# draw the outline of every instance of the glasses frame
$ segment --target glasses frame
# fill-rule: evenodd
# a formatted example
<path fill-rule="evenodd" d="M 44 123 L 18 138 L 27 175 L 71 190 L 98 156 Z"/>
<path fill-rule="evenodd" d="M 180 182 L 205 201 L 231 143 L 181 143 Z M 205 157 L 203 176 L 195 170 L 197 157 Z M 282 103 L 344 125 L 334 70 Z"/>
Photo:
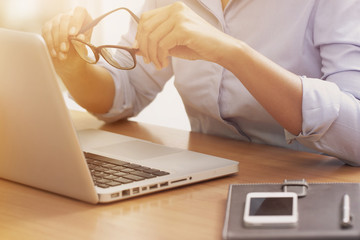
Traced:
<path fill-rule="evenodd" d="M 95 62 L 91 62 L 81 56 L 76 49 L 77 48 L 74 48 L 77 53 L 82 59 L 88 63 L 92 64 L 96 64 L 99 60 L 101 55 L 111 66 L 112 66 L 118 69 L 125 70 L 130 70 L 136 67 L 137 62 L 136 61 L 136 54 L 137 49 L 136 49 L 129 47 L 117 45 L 107 45 L 95 46 L 92 44 L 84 41 L 80 39 L 75 36 L 69 36 L 69 40 L 73 45 L 72 41 L 76 41 L 86 45 L 91 49 L 94 54 L 95 58 Z M 107 59 L 107 57 L 102 54 L 102 49 L 104 49 L 105 48 L 115 48 L 124 50 L 129 52 L 133 59 L 134 63 L 135 64 L 131 67 L 125 67 L 117 66 L 111 63 L 111 61 Z M 92 21 L 88 24 L 84 26 L 79 30 L 78 35 L 82 34 L 95 27 L 102 19 L 111 14 L 120 10 L 124 10 L 128 12 L 138 24 L 139 22 L 139 18 L 130 10 L 126 8 L 122 7 L 113 10 L 102 15 L 98 17 Z"/>

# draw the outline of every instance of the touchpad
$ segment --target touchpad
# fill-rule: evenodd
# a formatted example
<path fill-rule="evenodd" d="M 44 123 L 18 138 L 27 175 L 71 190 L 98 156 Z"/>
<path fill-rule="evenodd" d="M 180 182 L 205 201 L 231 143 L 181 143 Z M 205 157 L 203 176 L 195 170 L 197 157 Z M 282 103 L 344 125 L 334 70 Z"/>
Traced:
<path fill-rule="evenodd" d="M 130 141 L 119 143 L 104 146 L 96 148 L 95 149 L 103 152 L 125 157 L 136 160 L 143 160 L 156 157 L 170 154 L 182 151 L 181 149 L 177 149 L 164 146 L 135 140 L 136 141 Z"/>

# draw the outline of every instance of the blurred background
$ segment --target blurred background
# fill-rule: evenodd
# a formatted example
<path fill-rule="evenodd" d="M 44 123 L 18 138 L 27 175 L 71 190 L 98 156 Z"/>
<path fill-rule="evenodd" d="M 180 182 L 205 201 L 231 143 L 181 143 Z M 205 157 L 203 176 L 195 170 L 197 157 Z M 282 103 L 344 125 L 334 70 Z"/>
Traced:
<path fill-rule="evenodd" d="M 41 28 L 44 23 L 58 14 L 71 11 L 77 6 L 82 6 L 86 8 L 93 17 L 95 17 L 110 10 L 120 7 L 127 7 L 135 12 L 139 11 L 144 0 L 60 0 L 0 0 L 0 27 L 15 29 L 25 31 L 36 32 L 41 33 Z M 124 26 L 127 24 L 121 24 Z"/>
<path fill-rule="evenodd" d="M 84 6 L 92 16 L 96 17 L 106 12 L 119 7 L 126 7 L 137 13 L 139 12 L 144 0 L 0 0 L 0 27 L 41 34 L 41 29 L 44 23 L 59 14 L 70 11 L 77 6 Z M 190 125 L 188 120 L 180 97 L 174 87 L 173 79 L 166 84 L 164 89 L 157 97 L 154 102 L 138 115 L 134 120 L 179 129 L 190 130 Z M 117 26 L 117 31 L 113 31 L 105 26 L 101 29 L 101 27 L 96 31 L 101 33 L 95 36 L 97 42 L 116 42 L 120 35 L 127 31 L 128 21 L 130 20 L 129 16 L 124 14 L 121 20 L 121 24 L 114 22 L 112 26 Z M 66 99 L 69 108 L 83 110 L 69 99 Z"/>
<path fill-rule="evenodd" d="M 36 32 L 40 33 L 43 23 L 59 13 L 68 11 L 77 5 L 86 6 L 89 1 L 85 0 L 63 0 L 59 1 L 53 0 L 0 0 L 0 26 L 24 31 Z"/>

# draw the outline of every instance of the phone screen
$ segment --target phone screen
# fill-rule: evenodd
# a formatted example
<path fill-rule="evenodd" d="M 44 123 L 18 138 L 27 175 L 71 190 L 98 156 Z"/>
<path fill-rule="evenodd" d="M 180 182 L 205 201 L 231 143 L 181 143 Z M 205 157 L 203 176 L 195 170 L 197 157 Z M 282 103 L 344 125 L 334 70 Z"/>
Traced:
<path fill-rule="evenodd" d="M 249 215 L 252 216 L 283 216 L 292 215 L 293 211 L 293 198 L 289 197 L 252 197 L 250 203 Z"/>

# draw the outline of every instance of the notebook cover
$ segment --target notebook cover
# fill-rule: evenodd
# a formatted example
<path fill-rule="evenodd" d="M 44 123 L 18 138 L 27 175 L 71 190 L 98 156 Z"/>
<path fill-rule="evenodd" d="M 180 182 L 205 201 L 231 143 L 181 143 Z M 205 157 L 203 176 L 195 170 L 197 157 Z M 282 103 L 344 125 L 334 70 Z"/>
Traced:
<path fill-rule="evenodd" d="M 299 221 L 296 227 L 288 228 L 254 228 L 244 227 L 243 218 L 246 195 L 250 192 L 278 192 L 282 191 L 281 184 L 236 184 L 230 185 L 225 219 L 223 231 L 223 239 L 230 240 L 263 240 L 280 240 L 284 239 L 295 240 L 302 240 L 306 239 L 319 240 L 337 240 L 360 239 L 360 184 L 356 183 L 314 183 L 309 185 L 306 197 L 300 198 L 298 200 Z M 345 229 L 341 227 L 342 208 L 342 199 L 344 194 L 350 195 L 350 202 L 353 227 Z"/>

